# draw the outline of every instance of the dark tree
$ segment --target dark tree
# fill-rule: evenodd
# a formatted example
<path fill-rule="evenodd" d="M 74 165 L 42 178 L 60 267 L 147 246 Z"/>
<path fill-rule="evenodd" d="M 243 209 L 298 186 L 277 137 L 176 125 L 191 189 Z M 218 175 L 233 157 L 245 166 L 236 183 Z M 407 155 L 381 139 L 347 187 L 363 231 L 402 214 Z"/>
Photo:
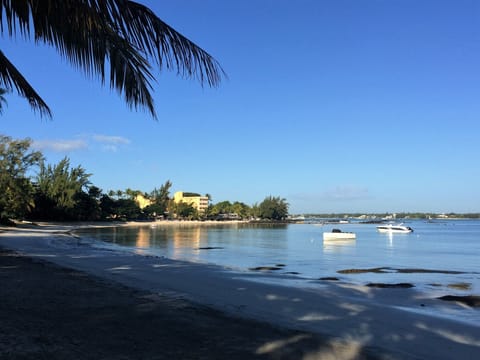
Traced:
<path fill-rule="evenodd" d="M 282 220 L 286 218 L 288 214 L 288 204 L 285 199 L 278 197 L 268 196 L 258 206 L 259 216 L 264 219 L 275 220 Z"/>

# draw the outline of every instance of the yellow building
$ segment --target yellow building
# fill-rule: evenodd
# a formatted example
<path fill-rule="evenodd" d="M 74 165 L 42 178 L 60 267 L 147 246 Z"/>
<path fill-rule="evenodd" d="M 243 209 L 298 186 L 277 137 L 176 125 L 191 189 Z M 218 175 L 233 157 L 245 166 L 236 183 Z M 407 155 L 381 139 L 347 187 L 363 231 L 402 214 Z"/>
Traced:
<path fill-rule="evenodd" d="M 209 200 L 207 196 L 202 196 L 199 194 L 179 191 L 174 194 L 174 202 L 177 203 L 183 202 L 189 204 L 197 210 L 200 214 L 206 212 L 204 211 L 208 208 Z"/>
<path fill-rule="evenodd" d="M 135 201 L 140 208 L 140 209 L 144 209 L 147 205 L 148 206 L 152 204 L 152 201 L 144 196 L 140 194 L 139 194 L 135 197 Z"/>

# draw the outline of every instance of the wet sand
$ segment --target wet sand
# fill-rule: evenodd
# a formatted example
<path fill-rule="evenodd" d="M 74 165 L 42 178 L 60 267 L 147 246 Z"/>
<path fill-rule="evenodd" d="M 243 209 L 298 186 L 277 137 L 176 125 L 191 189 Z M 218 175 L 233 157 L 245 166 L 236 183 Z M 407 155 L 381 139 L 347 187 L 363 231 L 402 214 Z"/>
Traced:
<path fill-rule="evenodd" d="M 228 316 L 221 312 L 180 299 L 153 294 L 99 279 L 78 271 L 63 268 L 42 260 L 35 260 L 0 248 L 0 360 L 27 359 L 234 359 L 352 359 L 390 359 L 385 353 L 377 349 L 360 348 L 309 333 L 282 329 L 265 323 Z"/>

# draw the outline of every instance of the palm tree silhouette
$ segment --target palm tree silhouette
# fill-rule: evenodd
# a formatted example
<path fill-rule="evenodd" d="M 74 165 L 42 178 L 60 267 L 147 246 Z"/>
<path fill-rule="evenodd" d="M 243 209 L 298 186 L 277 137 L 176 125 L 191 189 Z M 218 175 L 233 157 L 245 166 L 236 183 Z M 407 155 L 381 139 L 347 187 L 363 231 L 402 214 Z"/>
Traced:
<path fill-rule="evenodd" d="M 110 87 L 123 96 L 129 107 L 137 109 L 144 108 L 156 119 L 156 115 L 152 94 L 152 67 L 157 65 L 160 70 L 164 68 L 176 71 L 179 76 L 197 79 L 202 85 L 217 86 L 226 75 L 220 65 L 212 56 L 161 20 L 147 7 L 134 1 L 118 0 L 0 0 L 0 31 L 13 39 L 18 36 L 55 47 L 62 56 L 87 75 L 100 78 L 102 85 L 108 80 Z M 42 116 L 52 116 L 50 108 L 0 49 L 0 86 L 8 90 L 15 90 L 21 96 L 27 99 L 34 111 L 39 111 Z"/>

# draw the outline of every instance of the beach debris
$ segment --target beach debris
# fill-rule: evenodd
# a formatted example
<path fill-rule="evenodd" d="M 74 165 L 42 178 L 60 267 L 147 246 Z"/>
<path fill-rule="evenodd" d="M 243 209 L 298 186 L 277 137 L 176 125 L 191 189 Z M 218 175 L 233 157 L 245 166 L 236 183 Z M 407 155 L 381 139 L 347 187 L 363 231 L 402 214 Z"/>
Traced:
<path fill-rule="evenodd" d="M 464 304 L 468 306 L 477 308 L 480 307 L 480 296 L 476 295 L 459 296 L 455 295 L 445 295 L 447 296 L 438 297 L 438 299 L 446 301 L 451 301 L 458 302 Z"/>
<path fill-rule="evenodd" d="M 410 288 L 414 287 L 414 285 L 410 283 L 395 283 L 391 284 L 387 283 L 369 283 L 365 286 L 369 287 L 380 288 Z"/>

